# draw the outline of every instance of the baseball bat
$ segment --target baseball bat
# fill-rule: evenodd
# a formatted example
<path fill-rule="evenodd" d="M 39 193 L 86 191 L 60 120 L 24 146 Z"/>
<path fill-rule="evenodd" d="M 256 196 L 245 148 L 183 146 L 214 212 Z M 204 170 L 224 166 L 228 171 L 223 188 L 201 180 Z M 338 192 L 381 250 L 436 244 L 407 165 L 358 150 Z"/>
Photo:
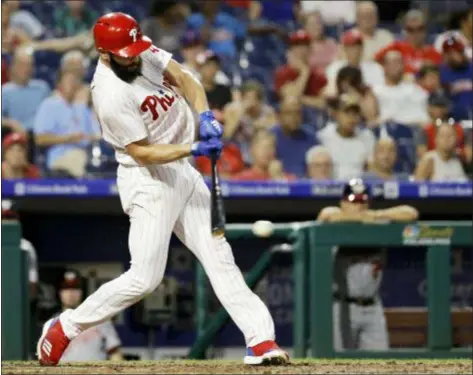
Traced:
<path fill-rule="evenodd" d="M 219 174 L 217 168 L 217 154 L 212 152 L 211 157 L 211 165 L 212 169 L 211 178 L 211 228 L 213 236 L 223 236 L 225 233 L 225 225 L 226 219 L 223 199 L 221 190 Z"/>

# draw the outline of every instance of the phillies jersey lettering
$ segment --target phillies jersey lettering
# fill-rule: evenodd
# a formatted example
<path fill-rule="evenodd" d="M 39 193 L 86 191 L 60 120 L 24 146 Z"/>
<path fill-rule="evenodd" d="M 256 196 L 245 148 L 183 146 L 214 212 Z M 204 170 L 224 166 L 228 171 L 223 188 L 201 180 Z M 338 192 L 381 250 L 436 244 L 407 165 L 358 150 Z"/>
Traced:
<path fill-rule="evenodd" d="M 172 56 L 167 52 L 153 46 L 140 55 L 142 61 L 141 74 L 132 83 L 127 83 L 118 78 L 108 66 L 99 61 L 92 83 L 92 97 L 97 116 L 101 125 L 103 138 L 116 149 L 116 160 L 121 164 L 133 166 L 139 165 L 126 153 L 126 145 L 145 139 L 151 144 L 181 144 L 194 142 L 195 129 L 194 118 L 190 107 L 165 76 L 165 70 Z"/>
<path fill-rule="evenodd" d="M 159 117 L 158 104 L 162 111 L 167 112 L 169 108 L 174 104 L 175 98 L 173 95 L 165 94 L 164 90 L 159 90 L 158 95 L 147 96 L 143 102 L 141 106 L 141 111 L 146 112 L 150 111 L 152 115 L 153 120 L 157 120 Z"/>

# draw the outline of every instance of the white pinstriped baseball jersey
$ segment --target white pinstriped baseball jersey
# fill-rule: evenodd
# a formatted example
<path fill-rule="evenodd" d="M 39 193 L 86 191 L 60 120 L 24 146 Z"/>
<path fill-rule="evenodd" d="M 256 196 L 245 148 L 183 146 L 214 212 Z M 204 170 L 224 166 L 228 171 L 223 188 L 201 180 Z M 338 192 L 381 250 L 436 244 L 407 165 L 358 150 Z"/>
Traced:
<path fill-rule="evenodd" d="M 170 53 L 152 46 L 140 55 L 142 62 L 142 74 L 131 83 L 124 82 L 114 74 L 112 70 L 99 60 L 91 86 L 93 103 L 101 126 L 103 139 L 115 148 L 117 162 L 123 165 L 132 166 L 138 165 L 126 152 L 125 145 L 147 138 L 151 144 L 176 144 L 193 143 L 195 134 L 194 118 L 188 103 L 173 88 L 164 78 L 163 74 L 172 57 Z"/>

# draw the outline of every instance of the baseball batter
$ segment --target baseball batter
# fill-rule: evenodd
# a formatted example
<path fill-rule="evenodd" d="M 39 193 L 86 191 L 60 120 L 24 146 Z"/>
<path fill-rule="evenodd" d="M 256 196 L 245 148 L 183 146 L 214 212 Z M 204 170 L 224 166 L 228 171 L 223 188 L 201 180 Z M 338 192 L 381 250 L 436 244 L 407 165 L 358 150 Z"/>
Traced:
<path fill-rule="evenodd" d="M 124 13 L 110 13 L 99 18 L 94 27 L 95 44 L 100 56 L 91 87 L 94 107 L 101 125 L 103 138 L 115 148 L 118 163 L 117 184 L 123 209 L 130 218 L 129 246 L 131 261 L 130 269 L 118 278 L 102 286 L 78 307 L 64 312 L 56 319 L 49 322 L 36 348 L 41 365 L 56 365 L 72 340 L 85 330 L 107 320 L 153 291 L 160 283 L 164 274 L 172 231 L 191 250 L 202 264 L 220 301 L 244 335 L 247 347 L 244 363 L 256 365 L 264 363 L 281 364 L 288 362 L 288 356 L 275 342 L 274 322 L 266 306 L 247 286 L 241 273 L 235 263 L 231 248 L 225 238 L 214 238 L 211 234 L 210 211 L 210 193 L 201 175 L 188 162 L 188 156 L 207 156 L 221 151 L 222 128 L 209 110 L 204 88 L 165 51 L 152 45 L 151 40 L 143 35 L 136 20 Z M 199 127 L 200 141 L 195 142 L 195 127 L 193 113 L 189 105 L 199 114 Z"/>
<path fill-rule="evenodd" d="M 345 349 L 381 350 L 387 350 L 389 346 L 388 333 L 382 303 L 379 292 L 386 255 L 384 249 L 351 247 L 337 247 L 333 249 L 335 258 L 334 265 L 333 323 L 334 343 L 334 349 L 338 351 Z M 389 221 L 406 222 L 416 220 L 418 216 L 417 210 L 410 206 L 398 206 L 381 210 L 369 210 L 370 190 L 361 179 L 352 179 L 344 188 L 342 199 L 339 207 L 326 207 L 320 213 L 317 220 L 327 222 L 360 222 L 371 223 L 379 221 Z"/>

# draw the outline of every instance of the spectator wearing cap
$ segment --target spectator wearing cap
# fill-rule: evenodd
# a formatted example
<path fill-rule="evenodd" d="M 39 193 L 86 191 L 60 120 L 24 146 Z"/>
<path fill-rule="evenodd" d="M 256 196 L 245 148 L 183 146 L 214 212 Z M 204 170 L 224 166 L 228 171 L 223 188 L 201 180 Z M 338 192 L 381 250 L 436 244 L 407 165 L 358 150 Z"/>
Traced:
<path fill-rule="evenodd" d="M 447 31 L 437 36 L 434 45 L 436 49 L 439 53 L 442 53 L 442 47 L 445 40 L 452 36 L 456 37 L 464 44 L 465 48 L 465 53 L 469 60 L 473 59 L 472 45 L 473 41 L 473 11 L 470 7 L 470 9 L 465 9 L 454 13 L 451 17 L 450 24 Z"/>
<path fill-rule="evenodd" d="M 285 171 L 294 175 L 302 179 L 306 174 L 306 170 L 305 157 L 307 152 L 310 148 L 318 143 L 313 131 L 309 130 L 307 126 L 302 123 L 302 110 L 301 105 L 295 98 L 287 99 L 280 104 L 279 111 L 279 124 L 271 129 L 276 138 L 276 156 L 281 162 Z"/>
<path fill-rule="evenodd" d="M 182 38 L 181 43 L 181 50 L 180 52 L 183 59 L 182 65 L 186 69 L 193 74 L 196 79 L 200 80 L 199 68 L 199 64 L 197 58 L 201 53 L 205 52 L 205 47 L 202 42 L 199 35 L 195 32 L 191 30 L 187 30 Z M 229 86 L 231 82 L 227 75 L 220 69 L 215 76 L 215 82 L 222 85 Z"/>
<path fill-rule="evenodd" d="M 404 64 L 402 54 L 398 51 L 390 51 L 384 56 L 383 63 L 386 83 L 373 86 L 373 91 L 377 99 L 380 111 L 380 122 L 391 122 L 411 126 L 423 126 L 428 121 L 427 104 L 428 94 L 419 86 L 413 82 L 404 80 Z"/>
<path fill-rule="evenodd" d="M 13 28 L 22 30 L 32 39 L 37 39 L 41 37 L 45 34 L 45 28 L 39 20 L 29 11 L 25 9 L 21 9 L 21 0 L 8 0 L 8 4 L 11 12 L 10 24 Z"/>
<path fill-rule="evenodd" d="M 356 15 L 356 1 L 346 0 L 342 3 L 339 1 L 322 0 L 324 1 L 312 0 L 310 1 L 300 1 L 301 11 L 304 14 L 316 11 L 320 12 L 325 24 L 330 25 L 344 25 L 342 24 L 352 25 L 355 23 Z"/>
<path fill-rule="evenodd" d="M 364 84 L 371 87 L 372 86 L 384 83 L 384 73 L 382 67 L 374 61 L 362 61 L 364 43 L 363 36 L 359 30 L 355 29 L 347 30 L 340 39 L 343 46 L 343 58 L 333 61 L 327 68 L 326 73 L 329 84 L 326 89 L 326 95 L 333 96 L 336 89 L 336 81 L 339 70 L 346 66 L 350 66 L 358 68 L 361 70 Z"/>
<path fill-rule="evenodd" d="M 242 151 L 245 162 L 250 162 L 249 147 L 250 141 L 254 133 L 260 130 L 267 130 L 276 124 L 278 120 L 275 110 L 269 104 L 265 103 L 265 97 L 264 88 L 258 81 L 247 81 L 241 87 L 241 99 L 232 102 L 225 106 L 224 111 L 224 137 L 229 140 L 235 141 Z"/>
<path fill-rule="evenodd" d="M 10 71 L 10 81 L 2 86 L 2 125 L 18 132 L 24 132 L 32 130 L 36 113 L 42 101 L 50 95 L 50 89 L 48 85 L 45 81 L 32 78 L 34 67 L 33 51 L 26 48 L 18 48 L 14 55 Z"/>
<path fill-rule="evenodd" d="M 312 147 L 307 151 L 306 156 L 307 174 L 308 178 L 315 181 L 332 180 L 333 178 L 333 164 L 331 155 L 329 150 L 325 146 L 317 145 Z"/>
<path fill-rule="evenodd" d="M 466 181 L 467 177 L 463 168 L 461 161 L 456 152 L 457 144 L 457 133 L 454 126 L 447 123 L 442 123 L 437 127 L 435 137 L 435 149 L 426 153 L 419 162 L 415 172 L 415 179 L 419 181 L 448 182 L 459 182 Z"/>
<path fill-rule="evenodd" d="M 325 100 L 321 94 L 323 89 L 327 83 L 326 77 L 316 69 L 309 66 L 309 48 L 311 40 L 308 34 L 303 30 L 299 30 L 289 35 L 289 47 L 287 53 L 287 64 L 279 67 L 275 73 L 274 83 L 276 91 L 283 102 L 287 98 L 297 98 L 303 105 L 311 107 L 321 108 L 325 108 Z"/>
<path fill-rule="evenodd" d="M 422 88 L 429 94 L 440 92 L 442 91 L 442 87 L 440 79 L 440 70 L 438 66 L 434 65 L 424 65 L 419 71 L 416 76 L 416 81 L 418 85 Z"/>
<path fill-rule="evenodd" d="M 335 60 L 339 52 L 339 46 L 335 39 L 331 38 L 326 35 L 325 28 L 320 12 L 315 11 L 305 15 L 304 20 L 304 29 L 311 39 L 310 43 L 309 60 L 309 65 L 313 68 L 315 68 L 322 72 L 324 72 L 328 65 Z"/>
<path fill-rule="evenodd" d="M 395 140 L 390 137 L 383 137 L 377 141 L 374 148 L 373 159 L 369 166 L 369 170 L 363 174 L 363 179 L 366 181 L 401 180 L 406 180 L 410 177 L 404 173 L 396 173 L 395 168 L 397 157 L 397 145 Z"/>
<path fill-rule="evenodd" d="M 221 4 L 221 0 L 199 2 L 200 12 L 190 15 L 187 19 L 187 27 L 200 35 L 204 43 L 210 49 L 220 56 L 231 59 L 236 57 L 238 49 L 238 45 L 242 43 L 247 34 L 246 26 L 240 21 L 231 15 L 220 10 Z"/>
<path fill-rule="evenodd" d="M 374 60 L 376 52 L 393 42 L 394 38 L 393 34 L 389 31 L 378 27 L 379 18 L 377 5 L 372 1 L 357 1 L 356 18 L 356 29 L 360 31 L 363 37 L 363 60 Z"/>
<path fill-rule="evenodd" d="M 12 21 L 12 13 L 15 9 L 11 6 L 10 1 L 1 1 L 1 24 L 2 36 L 1 40 L 2 52 L 2 56 L 5 54 L 13 54 L 16 48 L 32 41 L 27 33 L 23 29 L 19 28 L 13 26 Z"/>
<path fill-rule="evenodd" d="M 452 115 L 457 120 L 469 120 L 473 119 L 472 107 L 473 99 L 473 66 L 471 60 L 468 59 L 465 53 L 465 47 L 459 38 L 451 37 L 444 41 L 442 48 L 444 62 L 440 68 L 440 76 L 441 82 L 452 102 Z"/>
<path fill-rule="evenodd" d="M 265 130 L 260 130 L 253 136 L 250 149 L 252 161 L 252 166 L 231 177 L 235 180 L 248 181 L 282 180 L 294 180 L 295 176 L 285 172 L 283 165 L 276 157 L 276 140 L 274 135 Z"/>
<path fill-rule="evenodd" d="M 65 37 L 75 36 L 80 33 L 87 32 L 92 28 L 99 15 L 87 5 L 85 0 L 66 0 L 64 6 L 58 6 L 54 13 L 54 25 L 58 36 Z"/>
<path fill-rule="evenodd" d="M 202 84 L 206 92 L 209 105 L 211 110 L 222 111 L 225 106 L 232 101 L 232 93 L 229 87 L 216 82 L 216 77 L 220 69 L 221 64 L 221 60 L 219 56 L 211 50 L 207 50 L 197 56 L 197 62 L 199 66 L 199 73 Z"/>
<path fill-rule="evenodd" d="M 169 0 L 153 0 L 150 7 L 150 16 L 143 21 L 141 25 L 143 33 L 150 37 L 155 45 L 173 54 L 179 53 L 181 40 L 186 30 L 186 17 L 191 13 L 188 5 L 185 1 Z"/>
<path fill-rule="evenodd" d="M 329 150 L 334 166 L 334 178 L 337 180 L 348 180 L 354 177 L 359 177 L 367 169 L 369 161 L 371 160 L 375 142 L 375 138 L 372 132 L 368 129 L 360 127 L 361 119 L 361 109 L 358 101 L 358 97 L 347 94 L 343 94 L 331 103 L 333 107 L 333 115 L 335 122 L 328 125 L 317 133 L 318 140 Z"/>
<path fill-rule="evenodd" d="M 60 363 L 83 361 L 122 360 L 123 356 L 121 352 L 121 341 L 111 321 L 107 321 L 90 328 L 82 332 L 71 342 L 61 358 Z M 66 269 L 59 286 L 59 297 L 61 304 L 62 311 L 76 308 L 82 302 L 83 296 L 83 285 L 82 278 L 78 271 L 71 269 Z M 57 317 L 53 317 L 50 321 L 52 321 Z"/>
<path fill-rule="evenodd" d="M 434 93 L 430 95 L 428 102 L 428 111 L 430 119 L 430 122 L 425 125 L 424 130 L 421 134 L 421 139 L 418 140 L 417 153 L 419 160 L 427 151 L 431 151 L 435 149 L 435 140 L 438 127 L 443 124 L 450 124 L 456 131 L 457 146 L 456 150 L 461 159 L 470 164 L 472 155 L 471 132 L 466 131 L 461 125 L 460 123 L 456 122 L 450 117 L 451 103 L 447 96 L 441 93 Z"/>
<path fill-rule="evenodd" d="M 432 64 L 436 65 L 440 64 L 442 59 L 440 54 L 436 51 L 434 47 L 426 42 L 427 36 L 427 27 L 424 14 L 419 10 L 411 10 L 405 15 L 404 22 L 404 26 L 405 40 L 396 40 L 378 52 L 375 57 L 378 62 L 383 62 L 386 54 L 391 51 L 397 51 L 401 53 L 403 59 L 405 71 L 407 73 L 415 74 L 421 69 L 424 64 Z"/>
<path fill-rule="evenodd" d="M 41 105 L 36 116 L 34 127 L 36 144 L 45 149 L 47 166 L 50 170 L 65 172 L 74 177 L 84 177 L 88 155 L 87 151 L 91 140 L 100 139 L 100 129 L 96 128 L 97 122 L 90 122 L 90 111 L 87 104 L 74 103 L 75 95 L 81 84 L 79 77 L 71 72 L 59 72 L 56 89 L 57 94 L 45 100 Z"/>
<path fill-rule="evenodd" d="M 21 179 L 26 178 L 30 179 L 39 178 L 40 176 L 38 168 L 34 165 L 29 163 L 27 157 L 27 140 L 24 134 L 20 133 L 10 133 L 3 139 L 2 146 L 3 157 L 2 158 L 2 179 Z"/>

